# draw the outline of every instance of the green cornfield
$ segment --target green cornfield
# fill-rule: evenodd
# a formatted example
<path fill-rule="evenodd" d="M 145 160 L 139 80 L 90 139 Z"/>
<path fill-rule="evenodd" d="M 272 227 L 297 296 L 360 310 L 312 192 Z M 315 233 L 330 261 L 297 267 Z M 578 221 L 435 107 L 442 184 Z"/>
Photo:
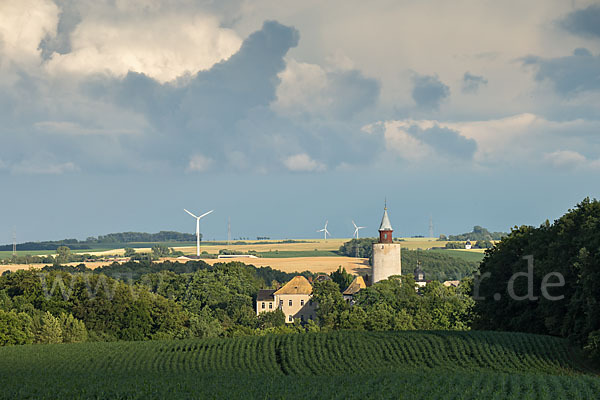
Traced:
<path fill-rule="evenodd" d="M 4 398 L 239 398 L 277 399 L 282 398 L 364 398 L 547 399 L 595 399 L 600 397 L 600 378 L 583 364 L 581 354 L 562 339 L 538 335 L 490 332 L 342 332 L 316 333 L 196 340 L 66 344 L 17 346 L 0 348 L 0 396 Z"/>

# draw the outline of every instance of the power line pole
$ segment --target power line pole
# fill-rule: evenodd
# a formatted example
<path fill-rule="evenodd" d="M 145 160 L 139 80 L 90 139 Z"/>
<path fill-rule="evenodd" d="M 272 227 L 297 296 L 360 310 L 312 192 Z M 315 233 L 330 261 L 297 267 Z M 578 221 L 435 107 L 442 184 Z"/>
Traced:
<path fill-rule="evenodd" d="M 228 217 L 228 222 L 227 227 L 228 231 L 227 236 L 227 245 L 230 245 L 231 241 L 231 228 L 230 217 Z"/>
<path fill-rule="evenodd" d="M 15 256 L 16 256 L 16 231 L 17 230 L 13 229 L 13 246 L 12 255 Z"/>
<path fill-rule="evenodd" d="M 434 237 L 434 230 L 432 218 L 432 216 L 430 213 L 429 226 L 429 237 L 432 238 Z"/>

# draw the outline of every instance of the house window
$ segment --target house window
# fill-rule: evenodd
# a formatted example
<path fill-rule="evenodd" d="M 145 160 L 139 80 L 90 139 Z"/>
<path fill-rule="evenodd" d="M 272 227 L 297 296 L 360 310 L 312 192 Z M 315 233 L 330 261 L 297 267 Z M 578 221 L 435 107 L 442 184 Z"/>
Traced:
<path fill-rule="evenodd" d="M 293 321 L 292 315 L 289 315 L 288 317 L 288 321 L 290 322 L 294 322 Z"/>
<path fill-rule="evenodd" d="M 262 302 L 262 309 L 265 309 L 266 305 L 265 307 L 265 302 Z"/>
<path fill-rule="evenodd" d="M 283 305 L 283 300 L 282 301 L 281 299 L 279 304 L 281 308 Z"/>
<path fill-rule="evenodd" d="M 269 309 L 272 309 L 273 307 L 273 303 L 271 302 L 269 302 Z"/>
<path fill-rule="evenodd" d="M 303 306 L 304 306 L 305 302 L 303 299 L 300 301 L 300 305 Z"/>
<path fill-rule="evenodd" d="M 292 306 L 293 303 L 291 299 L 289 301 L 289 306 Z"/>

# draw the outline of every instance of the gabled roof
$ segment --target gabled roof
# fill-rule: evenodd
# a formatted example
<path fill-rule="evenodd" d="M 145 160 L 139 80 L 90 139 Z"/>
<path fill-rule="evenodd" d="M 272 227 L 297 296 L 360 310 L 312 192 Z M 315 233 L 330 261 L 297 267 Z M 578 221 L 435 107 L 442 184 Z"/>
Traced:
<path fill-rule="evenodd" d="M 364 280 L 361 276 L 357 276 L 343 293 L 343 295 L 353 295 L 360 291 L 361 289 L 365 289 L 366 285 Z"/>
<path fill-rule="evenodd" d="M 393 229 L 390 222 L 387 212 L 387 207 L 386 209 L 385 207 L 383 216 L 379 229 L 379 231 L 392 231 Z"/>
<path fill-rule="evenodd" d="M 257 301 L 274 301 L 274 297 L 273 295 L 276 290 L 274 289 L 260 289 L 257 295 Z"/>
<path fill-rule="evenodd" d="M 306 278 L 302 276 L 296 276 L 274 293 L 274 295 L 289 294 L 306 294 L 310 295 L 312 292 L 312 286 Z"/>

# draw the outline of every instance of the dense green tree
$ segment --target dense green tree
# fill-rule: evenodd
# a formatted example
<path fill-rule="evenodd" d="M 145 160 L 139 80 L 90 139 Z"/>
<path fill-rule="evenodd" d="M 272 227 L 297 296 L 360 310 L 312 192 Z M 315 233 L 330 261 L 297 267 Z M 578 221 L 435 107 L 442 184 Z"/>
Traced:
<path fill-rule="evenodd" d="M 0 346 L 9 345 L 29 344 L 33 342 L 34 338 L 34 334 L 32 330 L 32 320 L 30 316 L 22 312 L 18 313 L 14 311 L 5 311 L 0 308 Z"/>
<path fill-rule="evenodd" d="M 62 343 L 63 339 L 63 334 L 61 324 L 58 318 L 54 317 L 50 312 L 45 312 L 39 319 L 39 321 L 36 327 L 36 332 L 35 334 L 37 343 L 47 344 L 56 343 Z"/>
<path fill-rule="evenodd" d="M 152 246 L 152 253 L 155 258 L 166 257 L 170 255 L 171 251 L 169 247 L 167 245 L 159 243 Z"/>
<path fill-rule="evenodd" d="M 70 247 L 65 246 L 61 246 L 57 248 L 57 253 L 56 262 L 60 264 L 66 263 L 70 261 L 71 251 Z"/>
<path fill-rule="evenodd" d="M 354 275 L 348 273 L 343 267 L 339 266 L 337 270 L 329 274 L 332 280 L 332 281 L 336 283 L 341 291 L 344 291 L 351 284 L 354 279 Z"/>
<path fill-rule="evenodd" d="M 136 253 L 135 249 L 128 247 L 127 246 L 124 250 L 124 256 L 127 257 L 131 257 L 135 255 Z"/>
<path fill-rule="evenodd" d="M 84 323 L 78 319 L 74 318 L 72 314 L 68 314 L 62 313 L 60 317 L 60 321 L 61 325 L 63 342 L 68 343 L 73 343 L 84 342 L 88 340 L 88 333 Z"/>
<path fill-rule="evenodd" d="M 482 278 L 474 282 L 473 292 L 477 299 L 475 308 L 477 316 L 477 327 L 484 329 L 522 331 L 555 335 L 569 338 L 593 351 L 600 329 L 600 291 L 598 285 L 600 276 L 600 201 L 586 199 L 552 224 L 548 221 L 537 228 L 527 226 L 515 227 L 507 237 L 487 251 L 481 266 Z"/>
<path fill-rule="evenodd" d="M 282 310 L 278 309 L 271 312 L 263 312 L 259 314 L 258 319 L 258 328 L 262 329 L 269 328 L 273 328 L 280 327 L 285 325 L 285 315 Z"/>
<path fill-rule="evenodd" d="M 319 282 L 315 282 L 313 286 L 313 299 L 317 304 L 317 308 L 316 312 L 319 323 L 322 328 L 333 329 L 337 327 L 339 323 L 339 319 L 340 315 L 348 306 L 341 293 L 338 285 L 334 282 L 329 280 Z"/>

